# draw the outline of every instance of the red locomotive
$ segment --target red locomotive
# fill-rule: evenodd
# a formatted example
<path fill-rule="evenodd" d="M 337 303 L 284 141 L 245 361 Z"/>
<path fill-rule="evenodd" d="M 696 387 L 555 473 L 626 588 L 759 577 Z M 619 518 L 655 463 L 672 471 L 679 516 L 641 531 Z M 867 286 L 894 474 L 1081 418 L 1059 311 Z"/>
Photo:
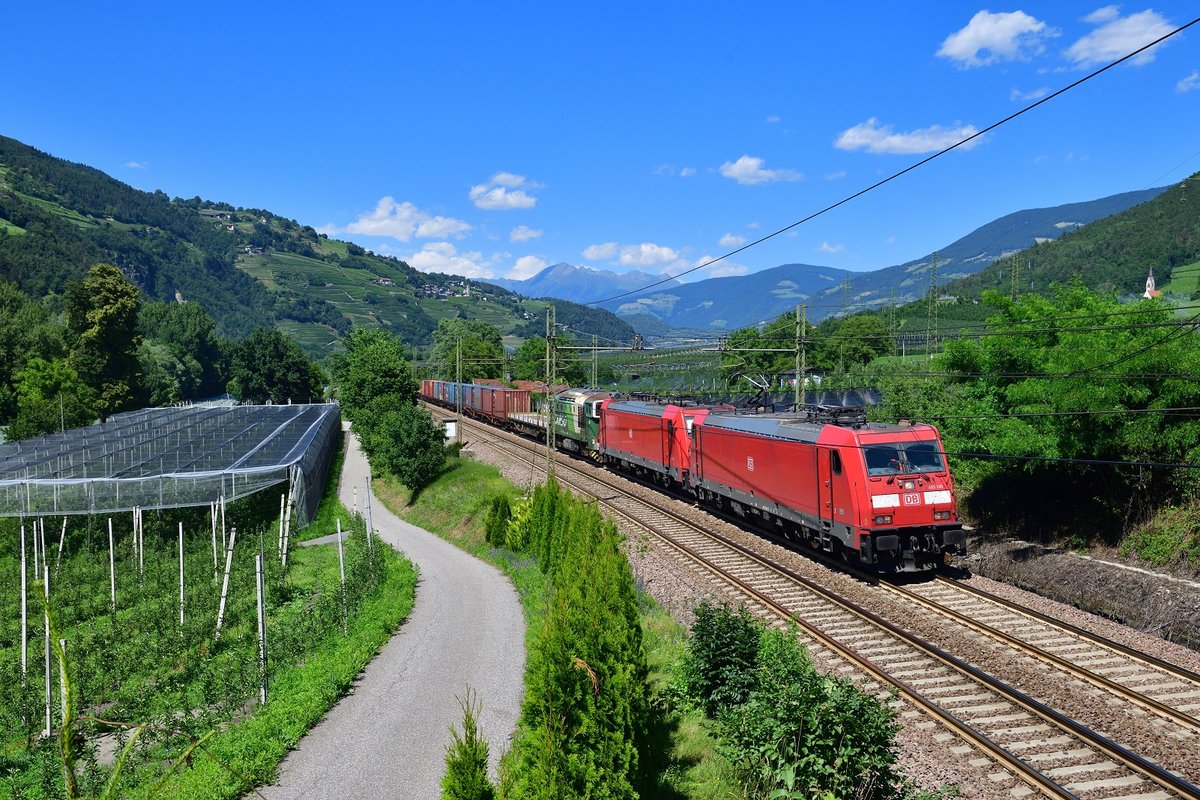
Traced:
<path fill-rule="evenodd" d="M 695 495 L 702 502 L 761 524 L 788 537 L 802 540 L 851 562 L 883 572 L 934 569 L 950 555 L 965 555 L 965 535 L 955 513 L 952 483 L 938 431 L 931 425 L 884 425 L 867 423 L 861 409 L 813 407 L 798 413 L 749 414 L 725 408 L 666 405 L 610 399 L 602 404 L 598 449 L 605 460 Z"/>

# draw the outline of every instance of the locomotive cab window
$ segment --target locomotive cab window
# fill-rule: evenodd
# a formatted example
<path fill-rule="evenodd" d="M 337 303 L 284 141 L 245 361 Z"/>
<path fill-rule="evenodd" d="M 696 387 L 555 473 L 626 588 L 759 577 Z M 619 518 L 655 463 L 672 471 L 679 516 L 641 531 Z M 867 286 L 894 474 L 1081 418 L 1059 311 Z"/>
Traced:
<path fill-rule="evenodd" d="M 839 451 L 835 450 L 830 450 L 830 462 L 831 470 L 834 475 L 842 475 L 842 464 Z"/>
<path fill-rule="evenodd" d="M 863 448 L 867 466 L 867 472 L 869 476 L 896 474 L 901 473 L 901 454 L 898 446 L 894 444 L 882 444 L 878 445 L 870 445 Z"/>
<path fill-rule="evenodd" d="M 939 472 L 945 469 L 942 457 L 937 447 L 937 443 L 933 441 L 911 442 L 905 448 L 905 453 L 912 472 Z"/>

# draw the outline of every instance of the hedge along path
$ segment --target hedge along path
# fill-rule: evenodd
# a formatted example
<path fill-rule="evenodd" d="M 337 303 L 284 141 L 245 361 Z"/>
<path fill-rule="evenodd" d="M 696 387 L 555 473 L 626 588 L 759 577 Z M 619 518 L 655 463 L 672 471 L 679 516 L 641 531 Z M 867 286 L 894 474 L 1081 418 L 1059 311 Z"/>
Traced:
<path fill-rule="evenodd" d="M 362 674 L 352 694 L 342 699 L 283 762 L 278 783 L 261 791 L 272 800 L 326 797 L 349 800 L 383 797 L 437 798 L 452 725 L 461 725 L 462 711 L 458 701 L 470 685 L 484 705 L 479 724 L 490 745 L 489 771 L 495 776 L 500 754 L 507 748 L 520 712 L 525 658 L 523 612 L 515 589 L 501 572 L 430 533 L 399 519 L 372 497 L 373 524 L 379 536 L 405 554 L 419 569 L 415 606 L 409 618 Z M 365 493 L 369 470 L 356 438 L 347 432 L 339 498 L 350 508 L 355 488 Z"/>

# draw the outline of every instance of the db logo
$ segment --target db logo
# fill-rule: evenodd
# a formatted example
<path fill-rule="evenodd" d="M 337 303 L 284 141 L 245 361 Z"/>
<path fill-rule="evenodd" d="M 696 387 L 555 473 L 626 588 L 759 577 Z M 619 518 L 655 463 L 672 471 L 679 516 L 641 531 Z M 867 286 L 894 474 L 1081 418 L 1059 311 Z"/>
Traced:
<path fill-rule="evenodd" d="M 753 472 L 755 468 L 754 459 L 752 456 L 748 456 L 746 462 L 748 471 Z"/>
<path fill-rule="evenodd" d="M 904 505 L 921 505 L 921 498 L 920 493 L 905 493 L 902 501 Z"/>
<path fill-rule="evenodd" d="M 628 438 L 632 440 L 634 438 L 632 429 L 627 429 L 628 434 Z"/>

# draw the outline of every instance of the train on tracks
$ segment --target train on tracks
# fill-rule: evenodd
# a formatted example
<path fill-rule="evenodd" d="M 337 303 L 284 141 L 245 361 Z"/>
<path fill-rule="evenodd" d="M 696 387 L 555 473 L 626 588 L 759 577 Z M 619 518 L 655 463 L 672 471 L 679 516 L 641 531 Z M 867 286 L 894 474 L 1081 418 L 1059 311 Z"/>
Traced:
<path fill-rule="evenodd" d="M 812 405 L 788 412 L 750 412 L 730 406 L 664 402 L 624 398 L 616 393 L 590 389 L 568 389 L 553 396 L 552 415 L 557 446 L 672 491 L 687 494 L 707 506 L 793 540 L 802 541 L 864 569 L 883 573 L 928 571 L 966 553 L 965 534 L 955 512 L 953 483 L 937 428 L 927 424 L 890 425 L 867 422 L 863 409 Z M 420 394 L 427 401 L 452 409 L 460 407 L 467 415 L 510 430 L 545 438 L 548 416 L 528 390 L 425 379 Z"/>

